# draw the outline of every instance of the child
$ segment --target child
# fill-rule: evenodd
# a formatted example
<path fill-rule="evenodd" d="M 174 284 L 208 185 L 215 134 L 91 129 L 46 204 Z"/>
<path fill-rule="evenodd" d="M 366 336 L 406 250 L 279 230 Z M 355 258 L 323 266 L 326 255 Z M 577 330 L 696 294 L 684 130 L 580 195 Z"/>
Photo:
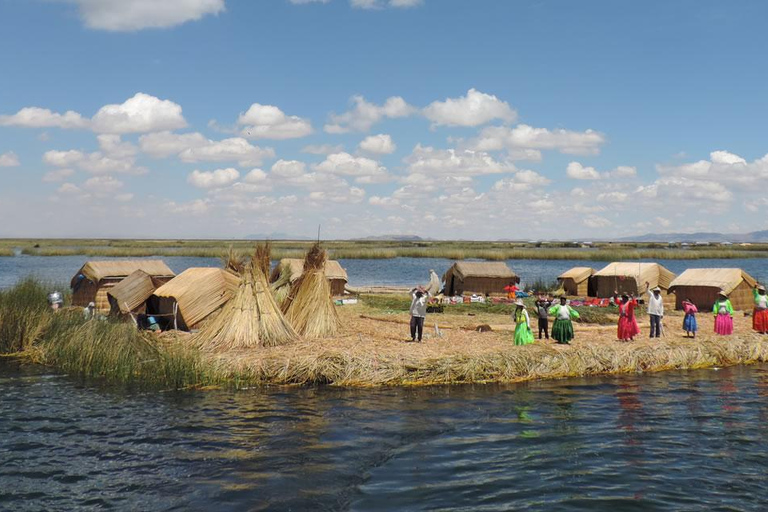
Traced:
<path fill-rule="evenodd" d="M 551 306 L 551 302 L 544 299 L 545 298 L 540 298 L 537 302 L 538 330 L 538 337 L 541 341 L 542 337 L 542 331 L 548 340 L 549 339 L 548 318 L 548 310 Z"/>
<path fill-rule="evenodd" d="M 682 303 L 683 310 L 685 314 L 683 324 L 683 329 L 685 330 L 687 338 L 692 336 L 694 338 L 696 337 L 696 333 L 698 329 L 697 326 L 696 314 L 698 311 L 697 307 L 687 297 Z"/>
<path fill-rule="evenodd" d="M 423 287 L 420 286 L 411 290 L 411 294 L 412 300 L 410 308 L 411 317 L 410 324 L 411 341 L 415 342 L 418 335 L 418 342 L 422 342 L 423 330 L 426 315 L 427 301 L 430 295 Z"/>

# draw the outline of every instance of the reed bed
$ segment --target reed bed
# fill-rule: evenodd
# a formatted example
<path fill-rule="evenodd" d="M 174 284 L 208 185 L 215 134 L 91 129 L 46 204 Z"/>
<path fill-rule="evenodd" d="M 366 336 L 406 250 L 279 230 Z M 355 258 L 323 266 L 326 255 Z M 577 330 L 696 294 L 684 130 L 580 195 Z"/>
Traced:
<path fill-rule="evenodd" d="M 645 259 L 703 259 L 768 258 L 768 244 L 754 244 L 750 246 L 693 246 L 684 248 L 655 243 L 596 243 L 589 247 L 582 247 L 572 242 L 527 243 L 515 242 L 416 241 L 331 241 L 324 244 L 332 259 L 388 259 L 401 257 L 424 258 L 510 260 L 520 259 L 618 261 Z M 24 254 L 42 256 L 137 257 L 160 256 L 219 257 L 226 247 L 232 247 L 237 251 L 249 251 L 254 242 L 246 240 L 225 241 L 221 240 L 1 240 L 0 255 L 13 256 L 13 248 L 21 248 Z M 313 243 L 305 241 L 281 241 L 273 243 L 273 258 L 301 258 Z"/>

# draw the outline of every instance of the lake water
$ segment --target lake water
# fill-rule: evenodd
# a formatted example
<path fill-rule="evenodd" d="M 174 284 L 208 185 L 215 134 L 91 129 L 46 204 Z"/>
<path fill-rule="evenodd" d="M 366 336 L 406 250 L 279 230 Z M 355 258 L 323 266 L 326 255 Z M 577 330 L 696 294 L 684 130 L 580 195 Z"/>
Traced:
<path fill-rule="evenodd" d="M 397 258 L 381 260 L 359 259 L 339 260 L 348 273 L 350 285 L 355 286 L 373 285 L 410 286 L 427 283 L 431 268 L 441 275 L 452 265 L 453 260 L 432 258 L 425 259 L 409 258 Z M 9 287 L 25 276 L 34 275 L 47 282 L 65 286 L 74 274 L 89 258 L 81 256 L 45 257 L 20 255 L 15 257 L 0 257 L 0 289 Z M 553 281 L 559 274 L 575 266 L 602 268 L 606 263 L 582 260 L 508 260 L 507 264 L 521 277 L 523 283 L 540 280 Z M 768 281 L 768 259 L 755 259 L 662 260 L 655 260 L 678 275 L 688 268 L 740 267 L 762 282 Z M 221 266 L 220 260 L 215 258 L 163 257 L 171 269 L 178 273 L 190 267 L 201 266 Z"/>
<path fill-rule="evenodd" d="M 416 389 L 354 389 L 313 388 L 199 392 L 133 393 L 82 383 L 44 369 L 0 361 L 0 509 L 17 511 L 58 510 L 313 510 L 542 510 L 624 511 L 629 510 L 764 510 L 768 505 L 768 366 L 578 379 L 510 385 L 439 387 Z"/>

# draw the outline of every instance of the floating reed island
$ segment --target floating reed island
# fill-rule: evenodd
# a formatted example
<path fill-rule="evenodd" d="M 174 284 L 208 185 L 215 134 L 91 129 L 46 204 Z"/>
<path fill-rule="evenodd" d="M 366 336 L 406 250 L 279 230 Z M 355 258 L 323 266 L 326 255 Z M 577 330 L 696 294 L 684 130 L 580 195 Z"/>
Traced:
<path fill-rule="evenodd" d="M 361 295 L 356 304 L 333 305 L 329 280 L 325 272 L 328 254 L 317 244 L 306 253 L 301 277 L 293 281 L 281 304 L 268 283 L 270 247 L 262 246 L 246 258 L 230 256 L 219 274 L 204 275 L 212 284 L 221 306 L 197 322 L 193 334 L 173 329 L 160 333 L 137 329 L 132 320 L 136 304 L 129 290 L 145 294 L 153 282 L 141 273 L 130 279 L 136 286 L 111 289 L 126 306 L 104 319 L 87 319 L 80 307 L 67 307 L 55 312 L 47 305 L 47 288 L 30 279 L 0 293 L 0 353 L 35 363 L 49 365 L 77 377 L 96 378 L 137 388 L 168 389 L 286 385 L 395 386 L 506 382 L 606 374 L 717 367 L 768 361 L 768 337 L 752 332 L 750 317 L 739 313 L 735 318 L 735 335 L 722 337 L 713 334 L 709 314 L 701 310 L 699 336 L 693 340 L 682 337 L 682 314 L 673 312 L 665 317 L 664 337 L 650 341 L 642 335 L 629 344 L 616 341 L 617 309 L 576 305 L 581 314 L 572 345 L 557 345 L 545 339 L 523 347 L 513 345 L 512 303 L 461 303 L 445 307 L 443 314 L 428 314 L 423 343 L 407 343 L 410 299 L 407 295 Z M 207 312 L 212 305 L 195 295 L 177 303 L 176 315 L 183 309 L 189 321 L 194 307 Z M 620 272 L 637 271 L 638 277 L 649 270 L 635 265 Z M 648 322 L 641 307 L 638 313 L 641 327 Z M 727 277 L 735 282 L 746 277 L 732 272 Z M 620 283 L 637 286 L 637 281 L 625 278 Z M 173 279 L 158 288 L 173 286 Z M 174 279 L 189 280 L 183 273 Z M 697 285 L 713 286 L 711 280 Z"/>

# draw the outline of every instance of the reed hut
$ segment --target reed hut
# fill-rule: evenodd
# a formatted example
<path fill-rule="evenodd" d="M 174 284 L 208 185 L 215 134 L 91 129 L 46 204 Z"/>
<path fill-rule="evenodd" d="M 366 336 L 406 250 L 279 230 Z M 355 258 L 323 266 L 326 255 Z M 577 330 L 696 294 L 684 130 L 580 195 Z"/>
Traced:
<path fill-rule="evenodd" d="M 140 314 L 146 312 L 147 302 L 155 290 L 172 279 L 170 276 L 166 276 L 154 277 L 142 270 L 136 270 L 113 287 L 107 290 L 107 296 L 110 306 L 110 314 L 115 315 Z"/>
<path fill-rule="evenodd" d="M 594 281 L 592 277 L 595 272 L 594 268 L 586 267 L 575 267 L 563 273 L 557 278 L 560 283 L 560 286 L 564 291 L 566 295 L 577 296 L 582 297 L 595 296 L 595 290 L 593 285 Z"/>
<path fill-rule="evenodd" d="M 91 302 L 95 303 L 96 309 L 99 313 L 108 314 L 111 308 L 107 295 L 108 291 L 134 272 L 140 270 L 154 278 L 168 280 L 175 276 L 174 272 L 161 260 L 111 260 L 109 261 L 91 261 L 82 266 L 71 280 L 72 298 L 72 304 L 76 306 L 85 307 Z"/>
<path fill-rule="evenodd" d="M 719 293 L 722 289 L 728 296 L 735 310 L 751 310 L 753 306 L 753 294 L 752 290 L 756 284 L 756 280 L 742 269 L 736 268 L 707 268 L 703 269 L 689 269 L 673 280 L 669 290 L 674 292 L 676 297 L 676 309 L 682 309 L 682 300 L 688 299 L 695 304 L 700 311 L 710 311 Z"/>
<path fill-rule="evenodd" d="M 270 276 L 270 282 L 289 286 L 293 285 L 302 275 L 304 268 L 304 260 L 291 258 L 286 258 L 281 260 L 272 272 Z M 324 274 L 329 283 L 331 296 L 339 296 L 344 294 L 348 280 L 348 276 L 346 271 L 337 260 L 327 260 L 323 268 Z"/>
<path fill-rule="evenodd" d="M 593 277 L 596 296 L 600 298 L 610 298 L 616 290 L 619 293 L 633 293 L 637 295 L 645 291 L 645 282 L 649 283 L 651 289 L 658 287 L 667 292 L 676 275 L 658 263 L 620 262 L 614 262 L 595 273 Z"/>
<path fill-rule="evenodd" d="M 240 278 L 232 272 L 217 268 L 189 268 L 156 290 L 153 295 L 150 305 L 151 313 L 164 317 L 173 319 L 170 324 L 181 330 L 197 329 L 226 303 L 230 300 L 240 285 Z"/>
<path fill-rule="evenodd" d="M 461 295 L 465 293 L 490 294 L 504 294 L 506 286 L 519 283 L 521 279 L 503 262 L 481 262 L 459 261 L 453 264 L 443 276 L 446 295 Z"/>

